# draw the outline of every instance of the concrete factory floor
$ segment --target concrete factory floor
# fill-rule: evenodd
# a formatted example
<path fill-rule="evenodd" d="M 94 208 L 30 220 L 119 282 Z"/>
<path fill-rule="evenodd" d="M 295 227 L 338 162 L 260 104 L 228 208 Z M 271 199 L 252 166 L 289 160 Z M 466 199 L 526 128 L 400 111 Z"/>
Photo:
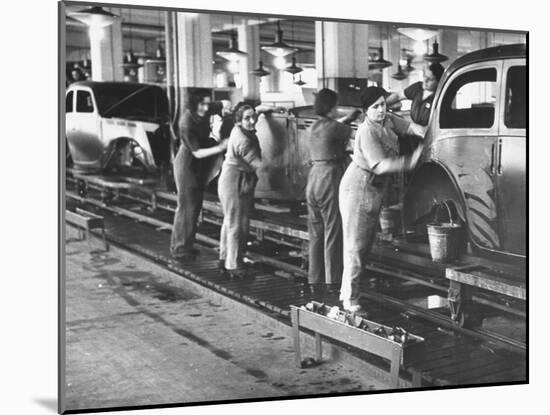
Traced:
<path fill-rule="evenodd" d="M 66 409 L 77 409 L 241 399 L 373 390 L 388 388 L 359 367 L 331 358 L 320 365 L 306 369 L 299 369 L 294 366 L 292 340 L 286 331 L 278 329 L 276 324 L 268 326 L 241 311 L 243 306 L 231 307 L 231 301 L 220 301 L 192 287 L 179 276 L 123 250 L 112 247 L 108 253 L 103 251 L 99 240 L 93 239 L 91 252 L 87 241 L 79 241 L 75 228 L 67 227 L 66 240 L 66 350 L 65 384 Z"/>

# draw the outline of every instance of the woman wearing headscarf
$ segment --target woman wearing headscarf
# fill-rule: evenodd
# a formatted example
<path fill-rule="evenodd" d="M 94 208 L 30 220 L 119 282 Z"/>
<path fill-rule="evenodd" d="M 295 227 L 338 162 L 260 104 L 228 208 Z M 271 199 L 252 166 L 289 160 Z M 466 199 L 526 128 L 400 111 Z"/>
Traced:
<path fill-rule="evenodd" d="M 359 304 L 359 281 L 364 265 L 364 261 L 370 250 L 378 227 L 380 210 L 387 188 L 389 174 L 413 169 L 419 159 L 422 147 L 418 147 L 411 156 L 399 156 L 398 135 L 409 134 L 423 136 L 425 129 L 417 124 L 406 121 L 392 114 L 386 112 L 385 90 L 379 87 L 367 87 L 361 95 L 362 106 L 365 113 L 365 119 L 356 132 L 352 161 L 346 170 L 340 184 L 339 193 L 339 202 L 343 228 L 343 255 L 344 263 L 340 296 L 344 310 L 358 312 L 362 309 Z"/>
<path fill-rule="evenodd" d="M 256 112 L 252 106 L 246 104 L 241 106 L 236 110 L 235 117 L 236 124 L 231 132 L 224 161 L 218 183 L 218 194 L 221 202 L 223 213 L 223 221 L 220 238 L 220 267 L 224 266 L 231 277 L 246 277 L 243 260 L 249 229 L 249 223 L 253 202 L 254 191 L 257 181 L 256 171 L 259 167 L 261 162 L 261 153 L 258 139 L 255 132 L 255 126 L 257 118 Z"/>
<path fill-rule="evenodd" d="M 207 158 L 224 152 L 227 146 L 227 139 L 211 147 L 209 143 L 210 127 L 210 119 L 208 114 L 210 99 L 208 91 L 191 94 L 188 100 L 188 106 L 181 119 L 179 128 L 180 134 L 180 145 L 174 161 L 174 175 L 177 191 L 177 206 L 174 218 L 170 250 L 173 258 L 184 258 L 190 255 L 198 255 L 198 250 L 193 247 L 195 239 L 198 218 L 202 205 L 204 191 L 207 181 L 203 160 Z"/>
<path fill-rule="evenodd" d="M 339 287 L 343 264 L 342 259 L 342 227 L 340 214 L 338 206 L 338 190 L 341 178 L 345 170 L 346 146 L 352 135 L 352 130 L 348 123 L 353 120 L 349 117 L 341 122 L 336 120 L 336 106 L 338 97 L 337 93 L 324 87 L 315 95 L 314 110 L 320 117 L 311 127 L 307 141 L 311 166 L 308 177 L 306 192 L 306 198 L 308 210 L 309 258 L 308 282 L 313 291 L 331 290 Z"/>

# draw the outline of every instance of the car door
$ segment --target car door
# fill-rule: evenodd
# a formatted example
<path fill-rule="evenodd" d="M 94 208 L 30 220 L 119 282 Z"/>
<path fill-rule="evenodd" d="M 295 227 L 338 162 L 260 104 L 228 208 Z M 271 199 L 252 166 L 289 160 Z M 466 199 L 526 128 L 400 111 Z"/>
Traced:
<path fill-rule="evenodd" d="M 504 62 L 501 95 L 502 101 L 499 124 L 499 134 L 497 146 L 496 179 L 498 202 L 498 214 L 502 248 L 508 252 L 520 255 L 526 255 L 526 160 L 527 84 L 526 59 L 509 59 Z"/>
<path fill-rule="evenodd" d="M 91 89 L 78 88 L 73 91 L 75 91 L 74 111 L 69 117 L 67 124 L 69 144 L 74 163 L 82 167 L 99 167 L 101 158 L 104 150 L 104 145 L 101 140 L 100 133 L 100 119 Z"/>
<path fill-rule="evenodd" d="M 489 61 L 470 64 L 457 70 L 444 85 L 435 105 L 437 109 L 432 124 L 434 141 L 432 145 L 432 159 L 441 165 L 451 176 L 463 198 L 467 223 L 472 242 L 477 246 L 484 249 L 499 250 L 501 243 L 498 226 L 495 180 L 495 162 L 496 142 L 498 134 L 498 123 L 500 84 L 502 61 Z M 433 194 L 434 201 L 441 202 L 444 195 Z"/>

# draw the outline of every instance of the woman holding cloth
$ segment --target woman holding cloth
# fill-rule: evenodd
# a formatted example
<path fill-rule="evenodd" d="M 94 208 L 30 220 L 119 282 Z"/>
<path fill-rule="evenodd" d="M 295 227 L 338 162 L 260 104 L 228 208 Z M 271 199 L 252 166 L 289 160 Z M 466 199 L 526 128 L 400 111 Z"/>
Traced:
<path fill-rule="evenodd" d="M 255 125 L 257 118 L 254 108 L 249 105 L 242 105 L 236 110 L 235 119 L 236 123 L 229 137 L 227 150 L 218 183 L 218 194 L 221 202 L 224 215 L 220 238 L 220 267 L 224 266 L 231 277 L 245 277 L 246 273 L 244 269 L 243 256 L 246 248 L 249 226 L 249 219 L 253 203 L 254 192 L 257 181 L 256 171 L 260 165 L 261 159 L 261 153 L 258 139 L 255 132 Z"/>
<path fill-rule="evenodd" d="M 373 86 L 365 89 L 361 96 L 362 106 L 366 116 L 356 133 L 353 160 L 344 174 L 339 189 L 339 202 L 343 228 L 343 254 L 344 264 L 340 297 L 345 311 L 360 312 L 359 297 L 359 282 L 365 259 L 372 245 L 379 221 L 379 214 L 386 191 L 389 174 L 413 169 L 418 161 L 422 150 L 420 145 L 411 156 L 399 156 L 398 135 L 409 134 L 424 136 L 424 128 L 386 112 L 386 91 L 382 88 Z"/>
<path fill-rule="evenodd" d="M 411 100 L 410 115 L 412 121 L 421 126 L 427 126 L 436 89 L 444 72 L 444 67 L 439 63 L 433 63 L 425 67 L 423 80 L 410 85 L 401 92 L 390 94 L 386 99 L 386 105 L 390 106 L 400 101 L 408 99 Z M 418 143 L 418 138 L 410 135 L 402 138 L 401 145 L 401 154 L 410 154 L 414 149 Z"/>
<path fill-rule="evenodd" d="M 177 259 L 183 259 L 199 253 L 197 249 L 193 247 L 195 240 L 198 216 L 202 207 L 204 189 L 208 183 L 208 172 L 206 161 L 211 157 L 224 152 L 227 146 L 227 140 L 222 140 L 217 144 L 211 147 L 209 142 L 210 128 L 210 120 L 208 114 L 209 106 L 211 102 L 209 91 L 199 91 L 190 95 L 188 99 L 188 106 L 181 118 L 179 127 L 180 133 L 180 145 L 175 158 L 173 167 L 177 193 L 177 207 L 174 218 L 170 249 L 172 256 Z"/>

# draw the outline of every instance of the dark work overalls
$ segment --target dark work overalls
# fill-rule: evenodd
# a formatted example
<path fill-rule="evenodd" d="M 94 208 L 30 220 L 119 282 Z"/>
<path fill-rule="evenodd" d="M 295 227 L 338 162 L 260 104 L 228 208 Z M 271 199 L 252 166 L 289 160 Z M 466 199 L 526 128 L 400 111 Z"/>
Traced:
<path fill-rule="evenodd" d="M 419 81 L 408 86 L 404 91 L 404 95 L 411 100 L 410 117 L 413 122 L 422 126 L 426 126 L 428 125 L 431 108 L 433 104 L 434 94 L 429 95 L 426 99 L 423 99 L 423 83 Z M 413 135 L 405 134 L 399 137 L 400 153 L 401 155 L 411 154 L 418 145 L 421 138 Z"/>
<path fill-rule="evenodd" d="M 345 169 L 345 149 L 347 142 L 351 135 L 351 127 L 326 117 L 322 117 L 312 125 L 308 139 L 308 147 L 312 166 L 308 176 L 306 192 L 306 198 L 308 209 L 309 263 L 308 282 L 313 285 L 320 284 L 334 285 L 339 284 L 342 273 L 342 225 L 339 210 L 338 192 L 340 181 Z"/>
<path fill-rule="evenodd" d="M 181 143 L 174 161 L 174 175 L 177 191 L 177 207 L 174 217 L 170 249 L 173 256 L 178 257 L 193 253 L 198 217 L 202 206 L 204 189 L 206 184 L 203 175 L 202 162 L 193 156 L 192 152 L 208 145 L 210 126 L 208 117 L 201 117 L 186 110 L 180 123 L 180 131 Z"/>

